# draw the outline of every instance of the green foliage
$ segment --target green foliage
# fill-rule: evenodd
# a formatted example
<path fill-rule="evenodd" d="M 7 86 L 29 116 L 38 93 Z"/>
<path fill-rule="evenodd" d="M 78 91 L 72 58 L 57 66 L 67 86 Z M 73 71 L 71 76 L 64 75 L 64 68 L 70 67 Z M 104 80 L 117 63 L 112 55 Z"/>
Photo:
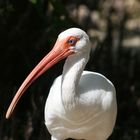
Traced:
<path fill-rule="evenodd" d="M 38 0 L 28 0 L 33 4 L 37 4 Z"/>

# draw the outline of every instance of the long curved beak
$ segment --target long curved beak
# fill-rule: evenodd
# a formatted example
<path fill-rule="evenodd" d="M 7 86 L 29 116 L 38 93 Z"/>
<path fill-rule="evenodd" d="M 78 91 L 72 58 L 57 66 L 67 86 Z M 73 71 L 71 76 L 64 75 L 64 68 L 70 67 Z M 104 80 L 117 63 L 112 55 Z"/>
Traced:
<path fill-rule="evenodd" d="M 53 66 L 55 64 L 61 60 L 74 53 L 74 51 L 66 44 L 66 40 L 60 40 L 62 41 L 57 40 L 52 50 L 43 58 L 31 72 L 24 81 L 21 85 L 13 99 L 7 111 L 6 116 L 7 120 L 9 118 L 14 110 L 14 109 L 16 106 L 16 105 L 23 94 L 32 83 L 41 75 L 47 70 Z"/>

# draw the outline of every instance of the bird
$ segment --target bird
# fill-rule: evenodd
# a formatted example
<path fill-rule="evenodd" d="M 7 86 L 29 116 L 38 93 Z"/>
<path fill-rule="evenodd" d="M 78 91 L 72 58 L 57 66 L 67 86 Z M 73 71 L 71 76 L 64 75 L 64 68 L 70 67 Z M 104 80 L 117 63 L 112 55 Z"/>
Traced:
<path fill-rule="evenodd" d="M 45 105 L 45 114 L 44 112 L 45 120 L 45 124 L 48 130 L 51 135 L 51 140 L 64 140 L 70 138 L 77 140 L 107 140 L 112 133 L 115 125 L 117 113 L 117 109 L 116 92 L 115 88 L 112 82 L 103 75 L 99 73 L 85 70 L 84 69 L 89 59 L 90 55 L 91 47 L 91 43 L 88 36 L 86 32 L 79 28 L 74 27 L 68 29 L 64 31 L 59 34 L 55 44 L 51 51 L 43 58 L 31 72 L 24 81 L 21 85 L 13 99 L 8 109 L 6 115 L 7 120 L 11 115 L 20 98 L 30 85 L 40 76 L 50 68 L 61 60 L 66 58 L 62 74 L 55 79 L 50 89 Z"/>

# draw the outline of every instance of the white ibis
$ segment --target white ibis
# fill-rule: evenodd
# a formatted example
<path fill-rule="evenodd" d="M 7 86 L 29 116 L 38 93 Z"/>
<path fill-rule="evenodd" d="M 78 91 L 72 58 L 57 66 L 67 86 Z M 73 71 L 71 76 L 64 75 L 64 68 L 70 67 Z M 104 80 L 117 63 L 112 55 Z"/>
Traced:
<path fill-rule="evenodd" d="M 112 83 L 104 76 L 98 73 L 87 71 L 83 71 L 87 62 L 88 62 L 90 51 L 91 50 L 89 38 L 87 34 L 83 30 L 76 28 L 70 28 L 59 34 L 58 38 L 51 52 L 45 56 L 26 78 L 17 92 L 7 111 L 6 118 L 9 118 L 15 107 L 18 101 L 22 95 L 31 84 L 34 81 L 42 74 L 51 67 L 59 61 L 67 57 L 66 61 L 64 66 L 62 75 L 56 78 L 51 88 L 46 102 L 45 109 L 45 123 L 48 129 L 52 136 L 50 140 L 64 140 L 68 138 L 90 140 L 105 140 L 111 135 L 116 119 L 117 110 L 116 99 L 116 94 L 115 89 Z"/>

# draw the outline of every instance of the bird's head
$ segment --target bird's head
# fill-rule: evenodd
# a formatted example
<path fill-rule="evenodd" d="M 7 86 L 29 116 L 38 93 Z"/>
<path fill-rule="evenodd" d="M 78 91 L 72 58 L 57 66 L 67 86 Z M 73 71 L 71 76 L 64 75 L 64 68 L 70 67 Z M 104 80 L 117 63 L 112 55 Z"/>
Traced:
<path fill-rule="evenodd" d="M 85 31 L 82 30 L 78 28 L 71 28 L 69 29 L 68 29 L 60 33 L 59 35 L 56 43 L 60 44 L 61 40 L 63 42 L 62 45 L 63 46 L 72 51 L 75 53 L 80 53 L 85 51 L 89 51 L 90 50 L 89 39 L 89 38 Z"/>
<path fill-rule="evenodd" d="M 13 111 L 17 103 L 22 95 L 32 83 L 34 81 L 41 75 L 51 67 L 58 62 L 63 59 L 71 55 L 75 55 L 78 53 L 84 52 L 88 52 L 90 51 L 89 40 L 88 35 L 82 30 L 78 28 L 71 28 L 69 29 L 68 29 L 59 34 L 58 38 L 53 48 L 38 64 L 31 72 L 24 81 L 21 85 L 13 99 L 8 109 L 6 114 L 6 118 L 9 118 Z"/>

